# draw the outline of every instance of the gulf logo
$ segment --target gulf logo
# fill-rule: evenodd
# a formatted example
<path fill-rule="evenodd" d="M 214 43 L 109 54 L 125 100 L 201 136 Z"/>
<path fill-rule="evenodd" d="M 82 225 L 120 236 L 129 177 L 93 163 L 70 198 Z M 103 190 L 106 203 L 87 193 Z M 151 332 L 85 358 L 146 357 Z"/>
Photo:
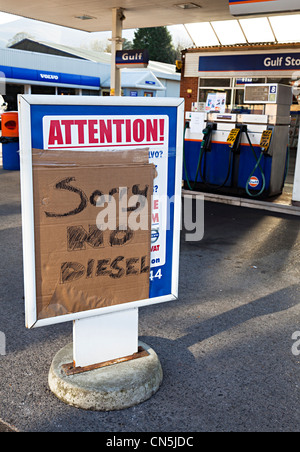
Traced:
<path fill-rule="evenodd" d="M 258 178 L 254 176 L 252 176 L 249 182 L 249 186 L 253 188 L 256 188 L 259 184 L 260 182 Z"/>

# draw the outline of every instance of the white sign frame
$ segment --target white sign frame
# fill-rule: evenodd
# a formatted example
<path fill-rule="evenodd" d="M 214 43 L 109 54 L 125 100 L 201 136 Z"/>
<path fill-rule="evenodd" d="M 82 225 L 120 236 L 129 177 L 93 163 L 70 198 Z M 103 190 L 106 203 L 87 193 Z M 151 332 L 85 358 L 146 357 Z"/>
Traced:
<path fill-rule="evenodd" d="M 184 100 L 180 98 L 138 98 L 122 97 L 56 96 L 46 96 L 18 95 L 19 114 L 21 181 L 22 223 L 23 249 L 24 275 L 25 305 L 26 328 L 35 328 L 113 313 L 171 301 L 178 299 L 180 238 L 181 220 L 181 199 L 183 154 L 182 150 L 183 142 L 184 108 Z M 54 105 L 59 107 L 63 105 L 92 106 L 120 106 L 145 107 L 177 107 L 176 156 L 175 185 L 172 273 L 172 285 L 171 294 L 154 298 L 72 314 L 40 320 L 37 318 L 36 299 L 35 243 L 34 228 L 33 186 L 32 163 L 31 111 L 31 105 Z"/>

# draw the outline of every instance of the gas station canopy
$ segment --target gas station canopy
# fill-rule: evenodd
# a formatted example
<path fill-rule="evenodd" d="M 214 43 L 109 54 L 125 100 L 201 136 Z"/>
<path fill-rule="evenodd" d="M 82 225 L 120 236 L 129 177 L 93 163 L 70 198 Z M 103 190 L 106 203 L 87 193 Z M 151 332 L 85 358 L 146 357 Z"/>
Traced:
<path fill-rule="evenodd" d="M 196 0 L 192 1 L 168 0 L 87 0 L 63 0 L 42 0 L 32 0 L 24 2 L 24 0 L 0 0 L 0 11 L 75 29 L 89 32 L 110 31 L 112 27 L 112 8 L 123 8 L 126 19 L 123 23 L 123 28 L 128 29 L 175 25 L 185 23 L 194 23 L 213 20 L 222 20 L 231 19 L 228 0 Z"/>

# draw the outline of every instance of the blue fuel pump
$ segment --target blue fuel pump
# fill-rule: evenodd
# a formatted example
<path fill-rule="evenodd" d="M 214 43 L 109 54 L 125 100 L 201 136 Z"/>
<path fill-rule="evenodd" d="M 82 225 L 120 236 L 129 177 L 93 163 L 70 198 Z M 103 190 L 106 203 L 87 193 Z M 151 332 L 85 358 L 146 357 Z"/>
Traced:
<path fill-rule="evenodd" d="M 283 86 L 283 93 L 278 85 L 254 85 L 248 93 L 251 103 L 260 104 L 257 95 L 265 95 L 262 101 L 265 105 L 265 114 L 258 115 L 250 114 L 206 114 L 204 129 L 199 130 L 191 129 L 187 123 L 185 127 L 184 150 L 184 172 L 183 177 L 186 189 L 221 193 L 236 196 L 244 196 L 253 198 L 262 198 L 276 196 L 282 192 L 285 180 L 289 129 L 291 98 L 286 94 L 291 87 Z M 274 97 L 274 93 L 279 95 Z"/>

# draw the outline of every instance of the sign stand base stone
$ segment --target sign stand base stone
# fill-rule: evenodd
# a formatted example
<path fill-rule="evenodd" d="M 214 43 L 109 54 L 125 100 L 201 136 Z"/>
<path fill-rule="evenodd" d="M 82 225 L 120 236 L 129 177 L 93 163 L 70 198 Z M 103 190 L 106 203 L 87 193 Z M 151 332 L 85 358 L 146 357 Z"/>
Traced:
<path fill-rule="evenodd" d="M 72 362 L 73 356 L 73 343 L 69 344 L 56 355 L 51 366 L 48 380 L 51 391 L 61 400 L 67 404 L 81 409 L 99 411 L 112 411 L 125 409 L 139 404 L 151 398 L 159 389 L 162 383 L 163 377 L 163 371 L 158 357 L 152 348 L 139 340 L 139 347 L 141 347 L 148 353 L 138 359 L 135 359 L 115 364 L 86 372 L 68 376 L 63 369 L 63 366 Z"/>

